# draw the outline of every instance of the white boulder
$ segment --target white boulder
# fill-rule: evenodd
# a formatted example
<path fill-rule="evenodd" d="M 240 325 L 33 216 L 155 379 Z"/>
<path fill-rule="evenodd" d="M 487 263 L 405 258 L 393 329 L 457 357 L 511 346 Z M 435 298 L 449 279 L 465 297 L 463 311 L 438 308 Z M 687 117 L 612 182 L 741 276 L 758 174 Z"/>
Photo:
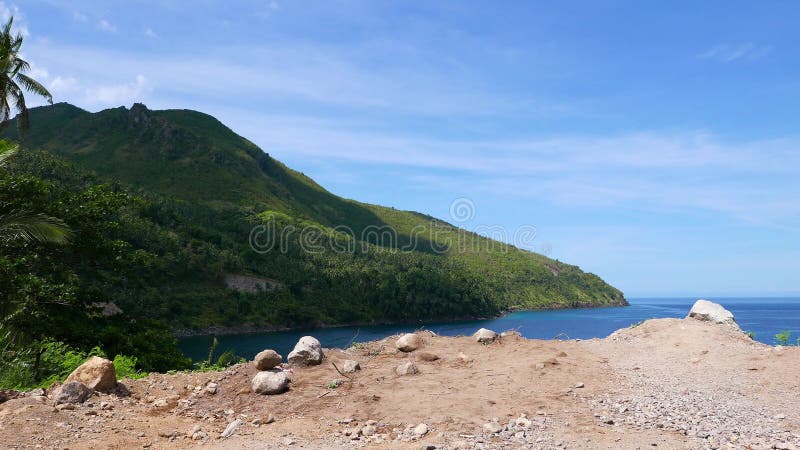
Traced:
<path fill-rule="evenodd" d="M 494 341 L 497 337 L 497 333 L 491 330 L 484 328 L 480 328 L 473 336 L 478 342 L 484 344 L 488 344 Z"/>
<path fill-rule="evenodd" d="M 290 380 L 286 373 L 282 371 L 261 371 L 253 377 L 251 385 L 253 392 L 260 394 L 273 395 L 285 392 L 288 388 Z"/>
<path fill-rule="evenodd" d="M 696 301 L 690 311 L 688 317 L 703 321 L 708 321 L 719 324 L 735 324 L 734 316 L 731 312 L 727 310 L 719 304 L 707 300 L 701 299 Z"/>
<path fill-rule="evenodd" d="M 298 342 L 289 354 L 287 358 L 288 363 L 293 366 L 309 366 L 321 364 L 324 356 L 320 342 L 315 338 L 311 336 L 303 336 Z"/>
<path fill-rule="evenodd" d="M 412 352 L 420 348 L 422 344 L 422 340 L 420 336 L 414 333 L 407 333 L 402 336 L 397 340 L 396 345 L 397 349 L 403 352 Z"/>

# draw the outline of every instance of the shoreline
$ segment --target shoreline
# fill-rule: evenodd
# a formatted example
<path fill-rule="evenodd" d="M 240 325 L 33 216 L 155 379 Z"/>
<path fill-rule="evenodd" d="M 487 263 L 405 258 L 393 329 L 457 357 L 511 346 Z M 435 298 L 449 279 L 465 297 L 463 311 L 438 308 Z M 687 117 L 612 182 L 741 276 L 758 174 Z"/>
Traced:
<path fill-rule="evenodd" d="M 244 335 L 264 333 L 284 332 L 304 330 L 310 331 L 322 329 L 328 329 L 352 327 L 410 325 L 419 325 L 423 326 L 435 323 L 450 323 L 488 320 L 501 318 L 515 312 L 537 311 L 575 310 L 605 308 L 618 308 L 631 306 L 627 299 L 623 298 L 623 304 L 616 304 L 585 306 L 573 306 L 538 308 L 519 308 L 511 307 L 494 316 L 484 317 L 464 317 L 445 319 L 410 321 L 353 322 L 341 324 L 321 324 L 293 327 L 289 327 L 273 325 L 261 326 L 211 326 L 196 330 L 180 329 L 172 331 L 173 336 L 178 339 L 191 337 Z"/>
<path fill-rule="evenodd" d="M 253 360 L 218 371 L 153 372 L 141 379 L 121 379 L 124 389 L 93 393 L 91 400 L 64 401 L 59 386 L 15 396 L 0 405 L 0 440 L 12 447 L 31 447 L 44 441 L 58 448 L 202 448 L 242 450 L 252 448 L 360 449 L 365 448 L 436 448 L 501 450 L 511 448 L 563 449 L 718 448 L 800 448 L 800 415 L 797 411 L 796 369 L 800 366 L 800 347 L 773 347 L 752 340 L 736 324 L 728 311 L 693 307 L 688 317 L 647 320 L 635 326 L 621 328 L 604 338 L 584 340 L 530 339 L 514 333 L 500 334 L 485 342 L 485 335 L 439 336 L 423 332 L 411 347 L 399 346 L 399 335 L 367 341 L 357 348 L 326 348 L 321 363 L 261 371 Z M 283 391 L 261 394 L 255 388 L 257 379 L 280 372 L 289 380 Z"/>

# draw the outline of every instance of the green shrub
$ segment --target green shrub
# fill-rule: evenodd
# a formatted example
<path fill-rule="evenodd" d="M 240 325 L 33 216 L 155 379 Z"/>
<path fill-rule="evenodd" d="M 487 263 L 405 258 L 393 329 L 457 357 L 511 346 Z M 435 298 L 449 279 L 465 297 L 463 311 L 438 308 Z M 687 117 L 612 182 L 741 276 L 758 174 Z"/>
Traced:
<path fill-rule="evenodd" d="M 775 335 L 775 340 L 777 345 L 784 345 L 782 346 L 790 345 L 789 342 L 791 337 L 791 333 L 790 330 L 785 330 Z"/>
<path fill-rule="evenodd" d="M 116 355 L 113 361 L 115 367 L 116 377 L 119 379 L 125 378 L 138 379 L 146 377 L 149 374 L 136 369 L 137 361 L 136 357 L 120 355 Z"/>

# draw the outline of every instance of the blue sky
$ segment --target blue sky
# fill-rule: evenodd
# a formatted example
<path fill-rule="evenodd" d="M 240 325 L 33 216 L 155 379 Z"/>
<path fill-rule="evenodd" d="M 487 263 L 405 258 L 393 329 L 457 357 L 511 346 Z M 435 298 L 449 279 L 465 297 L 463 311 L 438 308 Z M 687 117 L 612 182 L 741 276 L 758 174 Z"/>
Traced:
<path fill-rule="evenodd" d="M 428 213 L 447 220 L 453 199 L 468 198 L 475 206 L 475 216 L 462 226 L 500 225 L 512 231 L 523 225 L 535 226 L 538 234 L 528 247 L 598 274 L 631 296 L 670 296 L 800 295 L 800 134 L 800 51 L 799 4 L 788 2 L 555 2 L 213 1 L 27 1 L 0 3 L 2 15 L 14 14 L 27 38 L 24 49 L 37 77 L 51 89 L 57 101 L 67 101 L 92 111 L 143 101 L 152 109 L 185 108 L 208 112 L 289 165 L 311 176 L 335 193 L 350 198 Z"/>

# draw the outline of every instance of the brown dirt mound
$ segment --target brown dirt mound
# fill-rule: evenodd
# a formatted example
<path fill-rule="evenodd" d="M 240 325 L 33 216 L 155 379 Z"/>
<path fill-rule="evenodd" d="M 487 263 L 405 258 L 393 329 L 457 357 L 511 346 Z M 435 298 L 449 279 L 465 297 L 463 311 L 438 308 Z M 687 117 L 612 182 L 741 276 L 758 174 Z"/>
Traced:
<path fill-rule="evenodd" d="M 293 370 L 291 389 L 282 395 L 266 396 L 250 393 L 250 380 L 256 371 L 252 363 L 235 366 L 221 373 L 153 374 L 141 380 L 123 380 L 131 396 L 97 394 L 74 409 L 57 410 L 46 397 L 25 396 L 0 405 L 0 447 L 87 448 L 178 448 L 199 445 L 224 448 L 350 448 L 420 448 L 424 444 L 444 448 L 621 448 L 699 448 L 729 445 L 734 448 L 800 445 L 799 384 L 800 348 L 778 349 L 754 342 L 734 327 L 706 323 L 691 319 L 659 319 L 617 332 L 605 339 L 558 341 L 528 340 L 511 334 L 485 346 L 471 338 L 425 336 L 425 345 L 413 354 L 395 351 L 394 337 L 369 343 L 358 349 L 327 351 L 323 365 Z M 421 373 L 397 377 L 393 368 L 412 359 Z M 359 361 L 362 371 L 341 375 L 331 363 L 342 369 L 345 358 Z M 243 421 L 230 437 L 220 440 L 220 433 L 237 418 Z M 415 435 L 413 428 L 424 423 L 428 432 Z M 501 430 L 491 434 L 493 419 Z"/>

